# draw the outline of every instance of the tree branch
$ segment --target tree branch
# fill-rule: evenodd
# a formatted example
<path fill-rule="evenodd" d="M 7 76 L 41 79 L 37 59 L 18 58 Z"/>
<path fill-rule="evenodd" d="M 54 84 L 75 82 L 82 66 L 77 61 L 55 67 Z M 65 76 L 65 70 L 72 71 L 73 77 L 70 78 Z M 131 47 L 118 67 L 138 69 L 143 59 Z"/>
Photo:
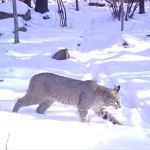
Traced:
<path fill-rule="evenodd" d="M 6 146 L 5 144 L 6 150 L 7 150 L 7 146 L 9 139 L 10 133 L 8 133 L 8 138 L 7 139 Z"/>

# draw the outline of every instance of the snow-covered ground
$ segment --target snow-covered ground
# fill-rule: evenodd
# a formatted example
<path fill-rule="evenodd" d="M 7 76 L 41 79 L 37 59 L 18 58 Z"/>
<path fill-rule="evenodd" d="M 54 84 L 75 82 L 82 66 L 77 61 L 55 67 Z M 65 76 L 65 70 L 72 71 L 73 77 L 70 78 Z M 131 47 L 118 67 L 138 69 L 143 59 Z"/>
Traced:
<path fill-rule="evenodd" d="M 19 32 L 20 40 L 20 44 L 13 44 L 14 40 L 13 27 L 14 23 L 12 18 L 0 20 L 0 33 L 4 33 L 0 37 L 0 80 L 5 80 L 0 83 L 0 103 L 1 107 L 0 116 L 0 149 L 63 149 L 83 149 L 150 149 L 150 37 L 146 36 L 150 34 L 150 2 L 145 2 L 145 14 L 138 14 L 138 8 L 136 11 L 134 17 L 125 23 L 125 27 L 123 32 L 121 32 L 121 23 L 117 20 L 113 20 L 108 7 L 99 8 L 94 6 L 88 6 L 88 2 L 79 2 L 80 11 L 75 11 L 75 2 L 69 2 L 65 3 L 67 14 L 67 20 L 68 26 L 63 28 L 59 26 L 59 16 L 57 12 L 57 3 L 49 1 L 49 8 L 50 12 L 46 13 L 51 18 L 47 20 L 43 20 L 43 15 L 34 11 L 34 9 L 30 8 L 32 20 L 27 21 L 23 21 L 21 17 L 18 17 L 19 23 L 19 27 L 26 25 L 28 32 Z M 85 80 L 91 79 L 109 88 L 114 88 L 114 85 L 120 85 L 121 89 L 120 94 L 122 98 L 122 108 L 115 110 L 112 108 L 107 108 L 111 113 L 115 115 L 125 126 L 114 125 L 107 121 L 100 118 L 91 110 L 89 112 L 89 123 L 81 123 L 76 106 L 63 105 L 59 103 L 55 103 L 47 110 L 45 115 L 37 114 L 35 110 L 37 105 L 21 108 L 17 114 L 12 112 L 13 107 L 18 98 L 24 96 L 27 90 L 29 81 L 33 75 L 42 72 L 50 72 L 76 79 Z M 50 58 L 61 48 L 68 48 L 70 57 L 68 60 L 58 61 Z M 10 2 L 4 4 L 0 3 L 0 9 L 10 12 L 11 7 Z M 24 9 L 28 7 L 17 0 L 18 11 L 24 14 Z M 126 41 L 128 46 L 121 45 Z"/>

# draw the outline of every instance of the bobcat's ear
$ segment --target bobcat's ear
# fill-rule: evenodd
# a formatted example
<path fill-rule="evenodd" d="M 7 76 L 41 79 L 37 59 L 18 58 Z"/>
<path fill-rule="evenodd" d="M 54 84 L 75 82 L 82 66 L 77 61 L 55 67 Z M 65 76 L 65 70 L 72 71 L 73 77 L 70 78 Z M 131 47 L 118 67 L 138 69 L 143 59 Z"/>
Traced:
<path fill-rule="evenodd" d="M 116 87 L 114 84 L 114 88 L 117 92 L 117 94 L 120 90 L 120 85 Z"/>

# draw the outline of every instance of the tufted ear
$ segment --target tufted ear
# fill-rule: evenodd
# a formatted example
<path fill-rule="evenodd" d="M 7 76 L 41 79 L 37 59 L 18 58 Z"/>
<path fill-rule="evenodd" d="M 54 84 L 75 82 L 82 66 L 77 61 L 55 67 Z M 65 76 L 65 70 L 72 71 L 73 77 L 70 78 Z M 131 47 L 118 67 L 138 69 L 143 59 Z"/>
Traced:
<path fill-rule="evenodd" d="M 120 90 L 120 85 L 116 87 L 115 85 L 114 88 L 117 92 L 117 94 Z"/>

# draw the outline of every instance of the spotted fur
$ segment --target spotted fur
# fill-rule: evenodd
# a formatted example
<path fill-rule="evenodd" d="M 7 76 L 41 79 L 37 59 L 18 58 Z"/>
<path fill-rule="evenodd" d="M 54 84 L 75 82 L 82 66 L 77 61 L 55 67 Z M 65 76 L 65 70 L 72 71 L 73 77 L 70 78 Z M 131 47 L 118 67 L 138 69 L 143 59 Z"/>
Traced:
<path fill-rule="evenodd" d="M 121 98 L 119 94 L 120 86 L 117 87 L 113 89 L 110 89 L 100 85 L 95 82 L 91 80 L 83 81 L 73 79 L 61 76 L 56 75 L 51 73 L 39 73 L 41 74 L 34 75 L 31 79 L 29 85 L 28 91 L 26 95 L 18 100 L 15 105 L 13 109 L 13 112 L 18 112 L 21 107 L 28 106 L 36 104 L 40 104 L 36 110 L 37 113 L 44 114 L 47 109 L 52 105 L 54 101 L 57 101 L 66 104 L 76 105 L 82 122 L 88 122 L 88 111 L 91 107 L 95 112 L 97 114 L 104 119 L 108 120 L 114 124 L 116 124 L 123 125 L 116 118 L 107 111 L 105 107 L 110 106 L 115 107 L 113 108 L 117 109 L 121 107 Z"/>

